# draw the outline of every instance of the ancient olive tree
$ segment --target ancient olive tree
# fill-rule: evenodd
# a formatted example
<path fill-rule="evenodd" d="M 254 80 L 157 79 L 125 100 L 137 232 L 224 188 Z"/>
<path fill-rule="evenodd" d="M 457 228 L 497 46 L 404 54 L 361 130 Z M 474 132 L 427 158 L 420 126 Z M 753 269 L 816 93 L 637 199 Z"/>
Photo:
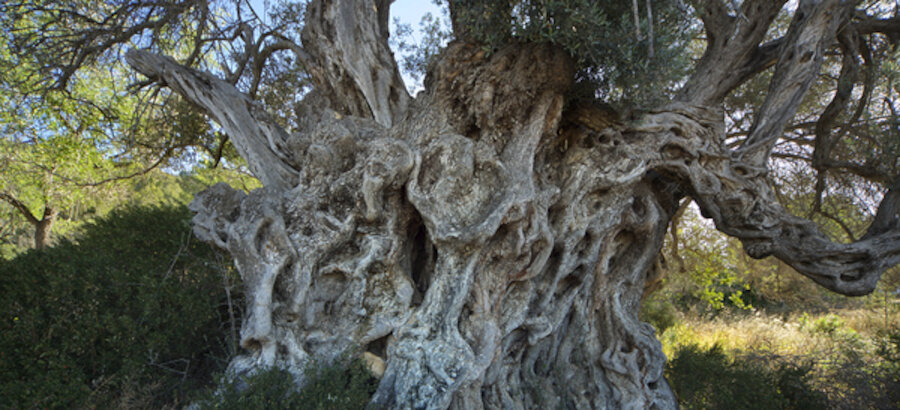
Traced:
<path fill-rule="evenodd" d="M 372 405 L 396 408 L 641 408 L 678 406 L 663 376 L 665 358 L 652 328 L 636 317 L 645 282 L 656 273 L 655 263 L 670 220 L 682 201 L 691 198 L 720 231 L 740 239 L 747 253 L 756 258 L 775 256 L 827 289 L 850 296 L 870 293 L 884 270 L 900 262 L 900 185 L 896 161 L 875 161 L 888 151 L 882 138 L 845 132 L 857 119 L 846 112 L 853 101 L 869 107 L 854 85 L 874 83 L 872 51 L 900 35 L 898 20 L 857 1 L 803 0 L 786 10 L 785 0 L 731 1 L 699 0 L 680 10 L 703 26 L 705 50 L 667 102 L 636 108 L 618 118 L 590 97 L 570 98 L 584 77 L 603 78 L 615 67 L 597 66 L 604 58 L 586 58 L 566 41 L 583 37 L 602 44 L 603 39 L 575 24 L 584 13 L 628 17 L 632 5 L 597 6 L 589 2 L 515 1 L 449 1 L 454 40 L 430 62 L 424 90 L 413 97 L 407 92 L 388 44 L 389 0 L 314 0 L 305 5 L 305 21 L 299 43 L 274 35 L 269 43 L 252 43 L 258 67 L 274 52 L 292 53 L 314 86 L 295 107 L 294 129 L 288 133 L 262 106 L 228 82 L 148 51 L 130 51 L 126 58 L 135 69 L 202 108 L 223 129 L 264 187 L 247 194 L 220 184 L 200 194 L 192 204 L 197 235 L 231 252 L 243 278 L 249 300 L 240 342 L 249 352 L 231 363 L 236 372 L 267 366 L 282 366 L 301 376 L 308 360 L 333 358 L 354 347 L 364 349 L 387 363 Z M 768 179 L 773 153 L 793 134 L 786 130 L 816 80 L 832 73 L 823 63 L 839 55 L 839 80 L 831 101 L 814 122 L 813 137 L 793 142 L 821 175 L 846 173 L 879 185 L 884 193 L 867 234 L 851 244 L 831 241 L 809 220 L 790 214 L 778 201 Z M 766 72 L 769 89 L 760 104 L 736 116 L 751 123 L 746 133 L 728 139 L 723 104 L 728 94 Z M 660 59 L 665 53 L 659 31 L 661 1 L 637 8 L 635 34 Z M 871 142 L 873 148 L 848 154 L 847 140 Z M 772 28 L 779 14 L 790 22 L 782 33 Z M 597 49 L 616 51 L 614 41 Z M 600 88 L 592 96 L 614 94 Z"/>

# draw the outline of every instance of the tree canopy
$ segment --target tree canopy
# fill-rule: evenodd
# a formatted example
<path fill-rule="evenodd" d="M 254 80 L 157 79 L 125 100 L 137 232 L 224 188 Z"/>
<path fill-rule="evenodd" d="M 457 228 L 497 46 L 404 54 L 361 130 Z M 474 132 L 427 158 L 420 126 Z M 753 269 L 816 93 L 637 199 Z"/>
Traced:
<path fill-rule="evenodd" d="M 57 2 L 8 2 L 0 7 L 0 18 L 4 26 L 0 48 L 0 99 L 7 108 L 1 114 L 3 180 L 0 184 L 0 197 L 6 222 L 2 231 L 7 241 L 15 241 L 23 223 L 32 226 L 35 247 L 47 246 L 52 227 L 88 216 L 115 191 L 114 183 L 139 176 L 158 169 L 187 170 L 196 167 L 217 167 L 224 162 L 233 167 L 244 164 L 228 142 L 228 136 L 216 129 L 189 103 L 160 89 L 147 87 L 148 83 L 135 83 L 135 75 L 116 56 L 124 46 L 150 45 L 171 54 L 185 53 L 185 58 L 199 62 L 213 52 L 203 48 L 205 25 L 222 23 L 208 20 L 215 13 L 226 13 L 216 4 L 211 12 L 203 2 L 142 3 L 61 1 Z M 187 39 L 193 39 L 193 48 L 186 47 Z"/>

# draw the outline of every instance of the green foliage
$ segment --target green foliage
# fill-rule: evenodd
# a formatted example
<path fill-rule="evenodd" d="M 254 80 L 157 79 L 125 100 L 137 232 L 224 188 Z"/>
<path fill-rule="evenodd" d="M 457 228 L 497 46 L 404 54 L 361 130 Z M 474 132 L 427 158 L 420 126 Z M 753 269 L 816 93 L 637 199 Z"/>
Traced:
<path fill-rule="evenodd" d="M 740 279 L 737 274 L 734 267 L 730 267 L 721 254 L 707 254 L 689 273 L 693 281 L 699 285 L 695 294 L 712 308 L 718 310 L 724 309 L 726 302 L 736 307 L 743 309 L 748 309 L 752 307 L 742 300 L 743 291 L 749 289 L 749 285 L 740 283 Z M 733 247 L 726 250 L 734 252 Z"/>
<path fill-rule="evenodd" d="M 231 409 L 235 410 L 283 408 L 288 409 L 365 409 L 378 384 L 359 359 L 350 360 L 343 358 L 330 365 L 319 363 L 309 366 L 305 371 L 307 379 L 302 389 L 298 391 L 294 377 L 290 372 L 276 368 L 258 372 L 250 376 L 239 376 L 229 381 L 223 380 L 220 390 L 210 392 L 198 401 L 201 409 Z"/>
<path fill-rule="evenodd" d="M 196 169 L 176 176 L 163 172 L 155 172 L 131 179 L 120 186 L 114 201 L 118 204 L 124 204 L 130 206 L 175 206 L 186 205 L 192 201 L 197 193 L 219 182 L 224 182 L 237 189 L 248 191 L 261 187 L 258 180 L 248 175 L 223 169 L 194 168 Z"/>
<path fill-rule="evenodd" d="M 880 336 L 877 346 L 876 355 L 880 358 L 879 367 L 875 372 L 884 376 L 879 379 L 883 384 L 883 391 L 887 392 L 885 401 L 894 407 L 900 408 L 900 330 L 893 329 Z"/>
<path fill-rule="evenodd" d="M 169 91 L 150 87 L 127 88 L 137 79 L 135 71 L 125 65 L 122 50 L 140 45 L 206 67 L 213 66 L 204 55 L 212 50 L 201 46 L 201 38 L 218 37 L 205 30 L 222 22 L 225 14 L 220 1 L 163 1 L 151 3 L 121 2 L 90 2 L 78 0 L 27 0 L 0 4 L 0 24 L 7 28 L 0 33 L 0 128 L 0 199 L 0 219 L 8 223 L 0 225 L 0 256 L 10 257 L 22 249 L 22 238 L 49 208 L 60 213 L 52 225 L 54 233 L 66 234 L 90 218 L 104 215 L 109 208 L 114 182 L 140 175 L 152 169 L 190 169 L 207 159 L 211 164 L 239 167 L 243 161 L 223 134 L 195 107 Z M 273 100 L 269 92 L 273 69 L 266 69 L 262 86 L 254 86 L 275 105 L 286 106 L 295 93 L 285 93 L 285 99 Z M 278 84 L 277 91 L 291 90 L 298 83 Z"/>
<path fill-rule="evenodd" d="M 82 221 L 108 212 L 107 200 L 114 188 L 110 182 L 139 174 L 159 165 L 177 165 L 190 161 L 195 152 L 186 147 L 212 145 L 216 137 L 204 116 L 182 99 L 173 97 L 157 101 L 160 106 L 144 107 L 148 93 L 138 95 L 128 94 L 124 88 L 132 74 L 119 64 L 107 62 L 99 66 L 85 65 L 66 81 L 66 90 L 35 90 L 35 81 L 40 82 L 37 63 L 24 54 L 14 52 L 15 40 L 0 41 L 0 65 L 7 66 L 0 78 L 0 121 L 0 193 L 6 201 L 0 202 L 0 215 L 10 222 L 8 231 L 13 237 L 0 248 L 0 256 L 10 256 L 18 250 L 8 244 L 27 230 L 20 227 L 40 219 L 48 208 L 59 212 L 53 223 L 53 232 L 66 234 Z M 33 28 L 28 16 L 20 16 L 15 25 L 26 27 L 19 34 Z M 238 158 L 231 150 L 222 149 L 225 159 Z"/>
<path fill-rule="evenodd" d="M 644 300 L 641 306 L 640 315 L 641 320 L 649 323 L 653 325 L 657 331 L 657 335 L 662 335 L 668 329 L 676 324 L 678 319 L 676 309 L 669 301 L 664 298 L 650 296 L 650 297 Z"/>
<path fill-rule="evenodd" d="M 687 345 L 678 350 L 673 359 L 667 364 L 666 376 L 676 392 L 683 408 L 694 409 L 816 409 L 825 407 L 824 398 L 810 387 L 810 367 L 800 367 L 788 365 L 777 365 L 773 368 L 767 367 L 762 360 L 746 357 L 729 358 L 720 346 L 715 345 L 705 350 L 696 345 Z"/>
<path fill-rule="evenodd" d="M 762 309 L 767 310 L 801 309 L 816 310 L 843 307 L 862 307 L 868 305 L 881 310 L 885 305 L 885 293 L 897 288 L 900 280 L 900 268 L 888 269 L 879 283 L 880 292 L 866 297 L 848 297 L 833 293 L 798 274 L 788 265 L 773 257 L 762 259 L 749 258 L 739 241 L 716 230 L 710 221 L 701 217 L 694 207 L 690 205 L 673 226 L 676 231 L 668 237 L 663 249 L 664 264 L 663 268 L 664 282 L 653 298 L 667 300 L 681 310 L 694 310 L 712 314 L 733 308 L 748 310 Z M 840 214 L 846 226 L 865 228 L 868 222 L 859 207 L 854 206 L 855 211 Z M 794 196 L 783 202 L 792 213 L 803 215 L 808 213 L 808 208 L 801 206 L 806 200 Z M 842 230 L 832 225 L 820 224 L 824 233 L 840 238 Z M 836 201 L 833 194 L 824 204 L 829 205 L 830 200 Z M 815 182 L 807 181 L 811 187 Z"/>
<path fill-rule="evenodd" d="M 828 335 L 832 335 L 836 334 L 838 330 L 844 327 L 844 323 L 838 316 L 831 314 L 812 320 L 807 313 L 803 313 L 798 319 L 801 328 L 816 333 L 820 333 Z"/>
<path fill-rule="evenodd" d="M 0 298 L 7 303 L 0 324 L 0 394 L 5 404 L 16 408 L 155 407 L 178 400 L 192 385 L 207 382 L 212 372 L 221 370 L 225 360 L 234 350 L 223 305 L 222 281 L 236 274 L 213 249 L 191 237 L 188 211 L 183 207 L 129 209 L 115 212 L 85 228 L 77 242 L 63 240 L 57 246 L 40 251 L 31 251 L 7 261 L 0 261 Z"/>
<path fill-rule="evenodd" d="M 584 89 L 610 102 L 637 107 L 661 103 L 672 94 L 677 83 L 685 77 L 690 57 L 684 50 L 693 33 L 687 12 L 679 8 L 676 2 L 655 0 L 651 2 L 653 21 L 648 21 L 646 10 L 639 11 L 639 26 L 635 27 L 633 11 L 629 2 L 597 2 L 586 0 L 531 0 L 497 1 L 469 0 L 459 6 L 460 17 L 473 37 L 490 49 L 499 47 L 511 41 L 546 42 L 560 46 L 575 58 L 580 68 L 579 81 Z M 654 35 L 652 39 L 648 36 L 652 25 Z"/>
<path fill-rule="evenodd" d="M 197 403 L 201 409 L 243 410 L 281 408 L 286 409 L 301 408 L 304 404 L 296 390 L 293 376 L 290 372 L 277 368 L 273 368 L 248 376 L 240 376 L 236 379 L 228 381 L 223 378 L 219 381 L 220 390 L 210 390 L 205 398 L 201 398 Z"/>
<path fill-rule="evenodd" d="M 680 315 L 679 321 L 660 336 L 664 351 L 671 360 L 666 374 L 684 408 L 804 408 L 864 408 L 896 408 L 900 401 L 900 337 L 892 325 L 880 321 L 880 312 L 861 309 L 820 315 L 800 314 L 791 319 L 781 315 L 749 314 L 737 311 L 710 319 L 688 313 Z M 745 403 L 746 397 L 742 389 L 761 391 L 761 404 Z"/>
<path fill-rule="evenodd" d="M 367 369 L 361 359 L 352 359 L 344 358 L 330 365 L 320 363 L 314 364 L 305 370 L 309 380 L 304 386 L 300 394 L 308 409 L 364 409 L 377 388 L 377 381 Z"/>
<path fill-rule="evenodd" d="M 84 81 L 72 82 L 72 94 L 49 94 L 36 97 L 16 87 L 32 75 L 30 66 L 26 63 L 16 65 L 0 77 L 0 105 L 6 108 L 0 112 L 0 180 L 0 192 L 8 199 L 0 205 L 16 212 L 21 222 L 32 218 L 40 220 L 47 207 L 62 212 L 64 218 L 67 212 L 91 203 L 94 195 L 100 194 L 101 189 L 82 184 L 102 179 L 112 171 L 113 163 L 102 147 L 109 129 L 102 119 L 104 112 L 114 116 L 118 102 L 103 90 L 108 90 L 114 86 L 108 75 L 86 71 Z M 83 98 L 107 99 L 105 107 L 82 103 Z M 0 59 L 11 59 L 4 43 L 0 42 Z M 10 197 L 22 204 L 18 209 L 11 207 Z"/>
<path fill-rule="evenodd" d="M 756 273 L 752 266 L 748 266 L 748 262 L 752 263 L 735 241 L 727 238 L 710 226 L 689 208 L 675 224 L 677 244 L 670 239 L 664 251 L 669 267 L 678 269 L 667 269 L 667 276 L 660 294 L 657 298 L 668 299 L 682 307 L 689 306 L 714 312 L 730 307 L 746 310 L 753 309 L 752 300 L 754 290 L 751 286 L 751 277 Z"/>
<path fill-rule="evenodd" d="M 828 314 L 812 321 L 805 312 L 798 319 L 801 329 L 812 333 L 816 333 L 824 335 L 836 341 L 840 342 L 843 352 L 855 357 L 858 351 L 864 348 L 859 334 L 853 329 L 847 326 L 841 318 L 833 314 Z"/>
<path fill-rule="evenodd" d="M 247 191 L 260 187 L 259 181 L 249 175 L 229 169 L 211 169 L 199 167 L 177 176 L 156 170 L 142 175 L 105 186 L 102 190 L 93 189 L 83 199 L 74 203 L 60 214 L 54 228 L 55 236 L 60 237 L 68 236 L 94 219 L 103 217 L 115 208 L 125 206 L 141 207 L 154 206 L 182 206 L 188 204 L 198 192 L 219 182 L 224 182 L 236 188 Z M 32 247 L 33 229 L 16 210 L 4 204 L 0 205 L 0 258 L 8 259 Z"/>
<path fill-rule="evenodd" d="M 413 35 L 412 25 L 401 23 L 398 19 L 394 19 L 395 32 L 389 39 L 391 45 L 399 52 L 400 56 L 398 63 L 405 74 L 413 80 L 413 84 L 407 84 L 411 92 L 423 86 L 422 81 L 427 68 L 451 38 L 450 25 L 448 21 L 435 16 L 430 13 L 426 13 L 419 22 L 419 30 L 422 36 L 421 40 L 417 41 Z"/>

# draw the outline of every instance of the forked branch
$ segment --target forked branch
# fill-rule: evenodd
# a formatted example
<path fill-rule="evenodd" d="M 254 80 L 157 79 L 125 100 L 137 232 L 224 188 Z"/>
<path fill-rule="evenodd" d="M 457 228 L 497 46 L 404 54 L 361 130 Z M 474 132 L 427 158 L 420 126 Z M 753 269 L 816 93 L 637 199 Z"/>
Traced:
<path fill-rule="evenodd" d="M 834 243 L 811 221 L 793 215 L 780 205 L 766 178 L 766 169 L 736 158 L 723 142 L 722 131 L 709 124 L 715 124 L 717 115 L 697 108 L 674 108 L 674 112 L 681 112 L 680 116 L 669 116 L 667 121 L 672 132 L 664 145 L 664 153 L 678 153 L 676 157 L 662 160 L 657 170 L 679 181 L 687 194 L 695 200 L 704 216 L 713 219 L 718 230 L 741 240 L 747 253 L 754 258 L 774 256 L 787 263 L 799 272 L 832 291 L 847 295 L 863 295 L 872 292 L 884 271 L 900 262 L 900 179 L 895 180 L 892 188 L 882 201 L 875 219 L 864 237 L 852 243 Z M 661 113 L 658 118 L 668 118 Z"/>
<path fill-rule="evenodd" d="M 781 48 L 766 99 L 758 111 L 748 137 L 738 152 L 738 156 L 754 166 L 764 166 L 773 147 L 783 134 L 784 127 L 797 111 L 803 98 L 818 75 L 824 59 L 825 50 L 833 43 L 839 25 L 847 20 L 850 10 L 840 0 L 801 1 Z"/>
<path fill-rule="evenodd" d="M 721 0 L 702 0 L 695 2 L 707 33 L 707 47 L 692 76 L 677 96 L 677 100 L 700 105 L 719 105 L 727 94 L 754 74 L 771 65 L 775 42 L 760 46 L 769 27 L 784 4 L 786 0 L 766 0 L 744 1 L 739 11 L 740 16 L 730 16 L 728 8 Z"/>
<path fill-rule="evenodd" d="M 17 210 L 25 217 L 28 222 L 36 226 L 40 221 L 28 208 L 25 204 L 9 193 L 0 191 L 0 199 L 6 202 Z"/>

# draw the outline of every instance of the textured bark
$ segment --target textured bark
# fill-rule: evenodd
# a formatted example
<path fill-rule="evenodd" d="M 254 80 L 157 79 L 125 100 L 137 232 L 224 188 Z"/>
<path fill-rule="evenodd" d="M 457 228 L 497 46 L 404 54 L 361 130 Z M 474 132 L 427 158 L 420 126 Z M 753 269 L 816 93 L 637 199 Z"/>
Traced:
<path fill-rule="evenodd" d="M 200 194 L 192 205 L 198 235 L 231 251 L 244 280 L 248 297 L 248 311 L 241 337 L 250 354 L 234 361 L 233 370 L 246 371 L 259 366 L 280 365 L 301 374 L 309 357 L 332 358 L 354 345 L 363 346 L 388 363 L 374 403 L 390 407 L 440 408 L 569 406 L 584 407 L 674 407 L 674 398 L 662 376 L 664 357 L 652 328 L 636 318 L 645 276 L 655 261 L 675 202 L 672 193 L 660 192 L 655 179 L 627 136 L 611 128 L 599 133 L 577 124 L 559 131 L 564 96 L 574 75 L 570 58 L 546 46 L 512 46 L 486 58 L 480 47 L 457 43 L 449 48 L 430 78 L 431 89 L 418 98 L 402 119 L 389 130 L 372 120 L 345 116 L 325 109 L 310 132 L 288 138 L 299 169 L 296 185 L 288 190 L 272 184 L 246 195 L 220 184 Z M 144 73 L 161 78 L 211 113 L 227 109 L 209 94 L 225 86 L 213 79 L 171 67 L 173 61 L 134 51 L 129 57 Z"/>
<path fill-rule="evenodd" d="M 766 99 L 758 111 L 748 137 L 738 153 L 744 160 L 756 166 L 765 166 L 772 148 L 781 136 L 785 126 L 794 116 L 803 98 L 817 76 L 823 62 L 826 48 L 833 43 L 838 26 L 846 21 L 852 9 L 847 7 L 848 3 L 837 0 L 801 1 L 781 48 Z"/>
<path fill-rule="evenodd" d="M 49 207 L 45 207 L 45 210 L 42 219 L 33 224 L 35 228 L 34 245 L 36 249 L 42 249 L 49 245 L 51 237 L 52 227 L 56 219 L 57 211 Z"/>
<path fill-rule="evenodd" d="M 720 103 L 727 93 L 764 68 L 770 66 L 774 61 L 773 52 L 777 50 L 769 45 L 763 46 L 759 45 L 773 20 L 787 0 L 758 0 L 741 2 L 740 15 L 730 16 L 728 8 L 722 0 L 698 0 L 696 5 L 703 21 L 707 36 L 707 47 L 691 78 L 679 93 L 677 100 L 700 105 L 714 105 Z"/>
<path fill-rule="evenodd" d="M 228 83 L 211 75 L 191 70 L 178 64 L 171 58 L 144 52 L 130 51 L 126 56 L 127 61 L 134 69 L 155 79 L 160 79 L 166 85 L 203 109 L 231 135 L 239 137 L 231 139 L 239 154 L 246 159 L 251 171 L 264 185 L 277 189 L 287 189 L 295 185 L 297 172 L 290 164 L 290 155 L 292 151 L 287 145 L 289 137 L 285 131 L 275 123 L 272 117 Z"/>
<path fill-rule="evenodd" d="M 371 1 L 320 1 L 310 2 L 306 10 L 306 23 L 302 35 L 305 49 L 310 55 L 307 65 L 319 92 L 330 100 L 330 106 L 341 113 L 364 117 L 373 118 L 380 124 L 388 127 L 404 113 L 409 102 L 409 97 L 387 42 L 390 0 Z"/>
<path fill-rule="evenodd" d="M 384 35 L 384 3 L 325 1 L 311 3 L 304 47 L 311 56 L 313 77 L 325 94 L 313 93 L 297 108 L 307 128 L 288 136 L 266 114 L 224 81 L 178 66 L 173 60 L 135 51 L 128 59 L 137 70 L 166 84 L 211 114 L 227 131 L 265 187 L 246 194 L 221 184 L 199 194 L 191 206 L 198 236 L 230 251 L 244 280 L 248 303 L 240 343 L 249 352 L 231 363 L 235 373 L 277 364 L 301 377 L 310 358 L 329 360 L 358 345 L 369 363 L 386 365 L 372 405 L 394 408 L 675 408 L 675 398 L 663 377 L 665 358 L 652 328 L 636 317 L 646 279 L 656 273 L 654 267 L 668 224 L 684 196 L 690 195 L 723 232 L 742 239 L 752 257 L 775 255 L 824 286 L 844 294 L 870 293 L 883 270 L 900 261 L 896 191 L 888 195 L 872 234 L 853 244 L 833 244 L 808 221 L 792 216 L 777 203 L 765 178 L 766 168 L 733 152 L 724 144 L 724 119 L 716 103 L 733 85 L 714 64 L 753 71 L 802 39 L 815 48 L 828 41 L 833 18 L 797 19 L 804 35 L 790 35 L 770 46 L 758 46 L 762 33 L 752 22 L 768 25 L 782 1 L 760 2 L 757 10 L 745 6 L 747 24 L 727 18 L 728 27 L 710 24 L 711 48 L 699 65 L 707 72 L 693 77 L 677 103 L 651 111 L 627 123 L 601 118 L 605 111 L 575 107 L 564 113 L 564 96 L 573 81 L 574 67 L 569 57 L 548 45 L 513 44 L 487 55 L 481 46 L 452 42 L 429 71 L 425 91 L 413 99 L 396 93 L 399 78 L 381 43 L 370 43 L 372 35 Z M 730 32 L 753 34 L 756 43 L 730 47 L 715 39 Z M 781 131 L 770 125 L 755 138 L 765 142 Z M 814 67 L 783 68 L 783 77 Z M 361 47 L 363 59 L 351 59 L 353 46 Z M 792 93 L 781 108 L 790 111 L 795 99 Z M 703 90 L 703 79 L 720 81 Z M 708 2 L 714 15 L 721 3 Z M 833 2 L 818 2 L 814 7 L 831 7 Z"/>

